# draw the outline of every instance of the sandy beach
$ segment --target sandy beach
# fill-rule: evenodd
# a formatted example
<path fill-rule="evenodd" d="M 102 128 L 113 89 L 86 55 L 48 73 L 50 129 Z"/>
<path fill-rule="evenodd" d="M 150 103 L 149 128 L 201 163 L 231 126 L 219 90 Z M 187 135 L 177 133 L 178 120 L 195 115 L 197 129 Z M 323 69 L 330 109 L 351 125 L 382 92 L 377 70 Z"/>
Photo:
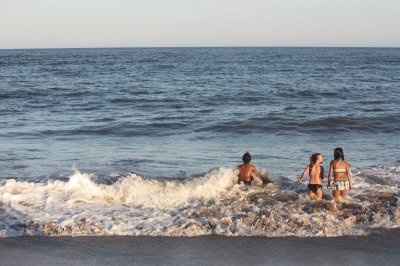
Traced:
<path fill-rule="evenodd" d="M 373 232 L 366 236 L 350 236 L 330 238 L 323 237 L 307 238 L 290 237 L 278 238 L 256 237 L 232 237 L 210 236 L 186 238 L 164 237 L 32 237 L 0 238 L 0 265 L 143 265 L 203 265 L 207 264 L 216 265 L 399 265 L 400 257 L 400 230 L 381 230 Z"/>

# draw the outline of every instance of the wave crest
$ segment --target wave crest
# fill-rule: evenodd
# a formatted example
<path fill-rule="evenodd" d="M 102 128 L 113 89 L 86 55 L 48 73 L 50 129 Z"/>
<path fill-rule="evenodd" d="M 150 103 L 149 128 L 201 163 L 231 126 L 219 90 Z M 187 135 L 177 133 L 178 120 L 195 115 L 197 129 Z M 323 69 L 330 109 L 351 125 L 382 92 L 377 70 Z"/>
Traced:
<path fill-rule="evenodd" d="M 121 178 L 111 185 L 95 183 L 88 174 L 83 174 L 77 171 L 66 182 L 57 180 L 43 183 L 18 182 L 14 180 L 4 180 L 0 186 L 0 236 L 40 235 L 135 235 L 192 236 L 212 234 L 225 235 L 300 236 L 333 236 L 366 234 L 372 228 L 380 227 L 393 228 L 400 226 L 399 186 L 400 176 L 398 168 L 379 167 L 365 170 L 353 169 L 354 191 L 351 192 L 347 203 L 337 205 L 331 200 L 330 191 L 324 191 L 324 199 L 320 202 L 309 201 L 306 197 L 306 185 L 295 186 L 295 181 L 290 178 L 276 178 L 275 183 L 270 183 L 265 186 L 256 185 L 251 187 L 236 184 L 237 169 L 216 168 L 201 176 L 182 181 L 148 179 L 132 174 Z"/>

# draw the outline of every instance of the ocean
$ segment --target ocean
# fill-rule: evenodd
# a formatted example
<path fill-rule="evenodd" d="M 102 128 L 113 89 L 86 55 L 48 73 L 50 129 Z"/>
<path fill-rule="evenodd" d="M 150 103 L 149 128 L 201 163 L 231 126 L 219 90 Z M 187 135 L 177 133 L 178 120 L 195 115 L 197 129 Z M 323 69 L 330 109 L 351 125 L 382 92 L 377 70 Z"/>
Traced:
<path fill-rule="evenodd" d="M 399 228 L 400 224 L 400 136 L 400 49 L 369 48 L 110 48 L 106 49 L 62 49 L 0 50 L 0 236 L 47 235 L 129 235 L 172 236 L 223 235 L 234 236 L 335 236 L 368 234 L 373 228 Z M 346 202 L 338 205 L 332 203 L 331 190 L 324 188 L 324 201 L 314 202 L 307 199 L 306 182 L 296 186 L 297 179 L 309 162 L 311 153 L 320 152 L 326 157 L 323 165 L 327 170 L 335 147 L 342 147 L 353 174 L 353 187 Z M 252 162 L 272 182 L 248 187 L 237 185 L 235 168 L 246 151 L 252 154 Z"/>

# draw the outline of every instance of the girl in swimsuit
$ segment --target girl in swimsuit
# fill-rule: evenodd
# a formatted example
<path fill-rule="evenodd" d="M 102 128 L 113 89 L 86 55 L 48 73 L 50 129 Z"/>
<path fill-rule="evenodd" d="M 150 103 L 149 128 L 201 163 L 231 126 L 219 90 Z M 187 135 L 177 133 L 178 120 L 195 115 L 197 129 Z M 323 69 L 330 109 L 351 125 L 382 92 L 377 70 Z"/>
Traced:
<path fill-rule="evenodd" d="M 310 179 L 308 186 L 308 195 L 310 199 L 312 199 L 316 198 L 317 200 L 321 200 L 323 195 L 322 190 L 322 186 L 321 179 L 322 179 L 324 175 L 324 170 L 322 166 L 321 168 L 321 164 L 323 160 L 323 156 L 319 153 L 314 153 L 310 158 L 310 163 L 306 168 L 302 174 L 298 182 L 298 183 L 302 182 L 306 174 L 309 173 Z"/>
<path fill-rule="evenodd" d="M 334 177 L 334 181 L 332 184 L 333 188 L 333 197 L 337 203 L 340 197 L 344 200 L 346 199 L 347 190 L 352 189 L 352 184 L 351 180 L 349 167 L 348 163 L 344 159 L 344 154 L 342 148 L 336 148 L 334 151 L 334 159 L 330 163 L 330 167 L 328 175 L 328 183 L 327 188 L 331 187 L 330 179 L 333 173 Z"/>

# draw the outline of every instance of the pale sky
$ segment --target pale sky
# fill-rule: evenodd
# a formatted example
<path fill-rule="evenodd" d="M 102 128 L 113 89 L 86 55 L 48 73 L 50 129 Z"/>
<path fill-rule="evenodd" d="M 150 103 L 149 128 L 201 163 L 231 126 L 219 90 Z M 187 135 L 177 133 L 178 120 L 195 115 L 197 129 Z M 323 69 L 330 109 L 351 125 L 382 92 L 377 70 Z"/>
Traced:
<path fill-rule="evenodd" d="M 225 46 L 345 46 L 400 47 L 400 0 L 0 0 L 0 48 L 46 48 L 77 47 L 138 47 Z"/>

